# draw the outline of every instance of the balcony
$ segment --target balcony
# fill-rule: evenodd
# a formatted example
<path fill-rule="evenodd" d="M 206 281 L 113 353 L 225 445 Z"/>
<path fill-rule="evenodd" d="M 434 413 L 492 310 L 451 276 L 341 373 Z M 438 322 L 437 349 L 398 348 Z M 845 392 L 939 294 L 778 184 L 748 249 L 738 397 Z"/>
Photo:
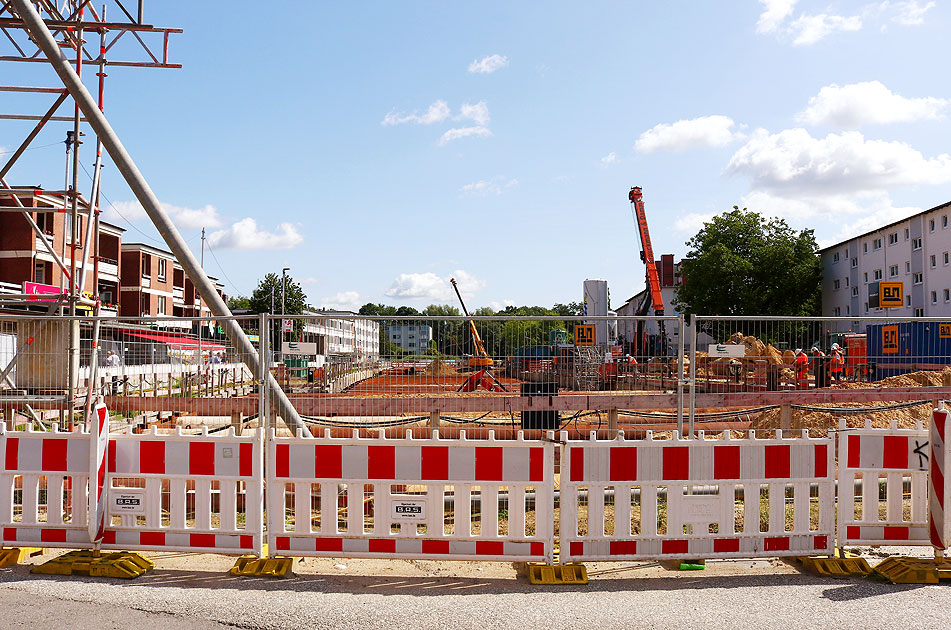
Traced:
<path fill-rule="evenodd" d="M 39 236 L 35 236 L 35 247 L 36 251 L 46 252 L 50 251 L 45 244 L 44 246 L 43 240 Z M 47 232 L 46 234 L 48 242 L 52 245 L 54 238 L 52 232 Z"/>
<path fill-rule="evenodd" d="M 100 256 L 99 259 L 99 274 L 113 276 L 118 280 L 118 261 L 108 258 Z"/>
<path fill-rule="evenodd" d="M 151 276 L 149 275 L 143 275 L 140 282 L 140 286 L 144 288 L 150 288 L 151 286 Z"/>
<path fill-rule="evenodd" d="M 177 303 L 184 303 L 184 288 L 176 286 L 173 289 L 173 300 Z"/>

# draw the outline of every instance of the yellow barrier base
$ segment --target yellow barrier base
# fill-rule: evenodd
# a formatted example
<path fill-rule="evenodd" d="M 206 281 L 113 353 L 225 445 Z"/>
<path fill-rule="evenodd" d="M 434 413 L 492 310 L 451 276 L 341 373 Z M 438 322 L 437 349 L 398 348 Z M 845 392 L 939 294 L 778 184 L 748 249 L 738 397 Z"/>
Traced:
<path fill-rule="evenodd" d="M 525 563 L 525 572 L 531 584 L 557 585 L 562 584 L 569 584 L 582 585 L 589 583 L 586 567 L 580 563 L 573 563 L 561 565 L 549 565 L 538 563 Z"/>
<path fill-rule="evenodd" d="M 18 548 L 4 548 L 0 549 L 0 569 L 24 562 L 27 558 L 43 554 L 44 549 L 36 547 L 22 547 Z"/>
<path fill-rule="evenodd" d="M 874 570 L 876 574 L 893 583 L 900 584 L 937 584 L 942 580 L 951 580 L 951 560 L 946 559 L 941 561 L 933 559 L 922 558 L 890 557 L 875 566 Z"/>
<path fill-rule="evenodd" d="M 253 556 L 243 556 L 238 558 L 230 571 L 232 575 L 240 576 L 267 577 L 285 577 L 292 575 L 294 558 L 290 557 L 260 558 Z"/>
<path fill-rule="evenodd" d="M 836 548 L 835 557 L 817 556 L 797 557 L 805 568 L 821 576 L 834 577 L 865 576 L 870 574 L 872 570 L 865 559 L 859 555 L 847 552 L 842 557 Z"/>
<path fill-rule="evenodd" d="M 30 572 L 37 574 L 62 575 L 88 575 L 92 577 L 101 577 L 130 579 L 139 577 L 154 567 L 154 562 L 137 553 L 121 552 L 114 552 L 97 555 L 91 550 L 78 550 L 69 552 L 34 567 Z"/>

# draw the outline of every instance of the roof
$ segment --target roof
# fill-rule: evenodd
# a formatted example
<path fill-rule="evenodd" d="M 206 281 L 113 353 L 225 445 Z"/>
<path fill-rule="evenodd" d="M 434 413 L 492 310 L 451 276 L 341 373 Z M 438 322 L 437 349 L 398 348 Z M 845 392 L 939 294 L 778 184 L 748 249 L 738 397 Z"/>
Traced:
<path fill-rule="evenodd" d="M 174 256 L 171 252 L 142 243 L 123 243 L 122 246 L 123 254 L 127 251 L 142 251 L 147 253 L 165 257 L 170 260 L 175 260 Z"/>
<path fill-rule="evenodd" d="M 844 240 L 819 250 L 818 253 L 822 253 L 841 246 L 846 243 L 883 231 L 900 224 L 911 219 L 925 215 L 929 213 L 951 207 L 951 201 L 950 201 L 898 220 L 875 229 Z"/>

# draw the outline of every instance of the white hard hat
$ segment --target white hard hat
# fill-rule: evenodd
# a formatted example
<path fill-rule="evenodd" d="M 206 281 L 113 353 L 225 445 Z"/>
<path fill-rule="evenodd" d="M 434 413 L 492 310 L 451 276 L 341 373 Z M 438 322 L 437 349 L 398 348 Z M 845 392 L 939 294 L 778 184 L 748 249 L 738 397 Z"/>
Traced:
<path fill-rule="evenodd" d="M 797 348 L 795 351 L 795 354 L 799 354 L 802 353 L 802 349 L 801 348 Z"/>
<path fill-rule="evenodd" d="M 839 344 L 835 343 L 833 343 L 831 347 L 832 350 L 839 350 L 840 348 Z"/>
<path fill-rule="evenodd" d="M 813 352 L 818 352 L 819 350 L 820 349 L 816 346 L 813 346 L 811 350 Z"/>

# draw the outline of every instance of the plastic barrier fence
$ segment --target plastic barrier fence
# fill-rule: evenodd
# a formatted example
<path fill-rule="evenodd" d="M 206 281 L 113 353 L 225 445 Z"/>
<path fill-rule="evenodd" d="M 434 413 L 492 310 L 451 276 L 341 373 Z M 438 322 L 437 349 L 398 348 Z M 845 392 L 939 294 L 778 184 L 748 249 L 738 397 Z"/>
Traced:
<path fill-rule="evenodd" d="M 88 433 L 72 433 L 20 431 L 8 431 L 0 424 L 0 446 L 3 456 L 3 468 L 0 474 L 0 527 L 3 545 L 21 545 L 72 548 L 86 548 L 91 547 L 87 524 L 88 513 L 87 494 L 90 461 Z"/>
<path fill-rule="evenodd" d="M 142 434 L 111 435 L 109 454 L 109 522 L 103 538 L 103 547 L 134 550 L 157 549 L 234 554 L 261 553 L 263 538 L 263 515 L 262 452 L 260 435 L 235 436 L 233 429 L 219 435 L 182 435 L 180 430 L 172 435 Z"/>
<path fill-rule="evenodd" d="M 929 434 L 920 423 L 913 429 L 899 429 L 894 421 L 889 429 L 874 429 L 868 420 L 864 428 L 847 428 L 843 420 L 839 423 L 838 494 L 838 523 L 837 540 L 839 546 L 862 544 L 871 545 L 929 545 L 928 524 L 928 494 Z"/>
<path fill-rule="evenodd" d="M 364 438 L 331 438 L 329 432 L 319 438 L 270 438 L 268 463 L 268 543 L 276 553 L 298 556 L 413 558 L 468 560 L 551 561 L 553 554 L 554 446 L 552 442 L 519 440 L 486 440 L 450 439 L 413 439 L 409 430 L 406 439 Z"/>
<path fill-rule="evenodd" d="M 939 404 L 939 408 L 934 411 L 930 434 L 931 457 L 929 483 L 929 537 L 932 545 L 937 549 L 942 550 L 946 549 L 951 541 L 951 522 L 946 517 L 945 511 L 951 500 L 951 485 L 946 482 L 947 466 L 951 459 L 951 441 L 946 439 L 951 414 L 945 409 L 943 404 Z"/>
<path fill-rule="evenodd" d="M 649 432 L 646 440 L 626 440 L 621 432 L 617 439 L 568 441 L 562 433 L 561 520 L 561 554 L 563 561 L 754 557 L 831 553 L 834 541 L 834 485 L 833 438 L 811 438 L 783 439 L 779 431 L 774 439 L 756 439 L 753 430 L 749 439 L 731 440 L 728 431 L 721 439 L 686 439 L 656 440 Z"/>

